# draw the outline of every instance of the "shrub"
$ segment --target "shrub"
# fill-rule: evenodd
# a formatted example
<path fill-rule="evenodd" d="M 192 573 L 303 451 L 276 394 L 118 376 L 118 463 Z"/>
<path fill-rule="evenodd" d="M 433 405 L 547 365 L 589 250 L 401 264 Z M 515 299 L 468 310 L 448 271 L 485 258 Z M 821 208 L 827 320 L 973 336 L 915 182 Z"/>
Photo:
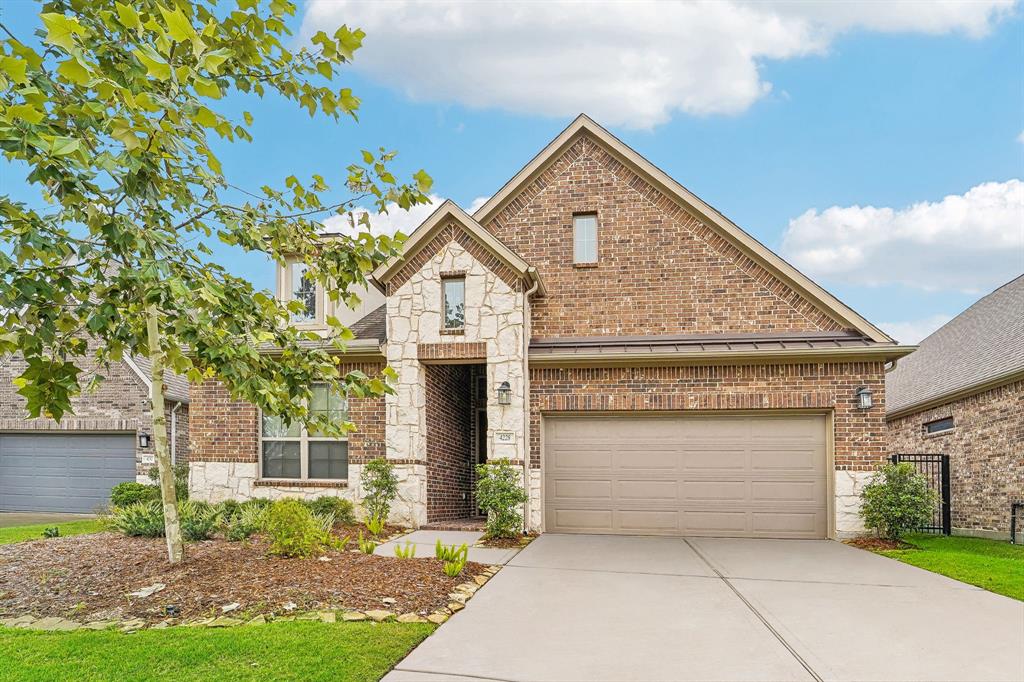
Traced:
<path fill-rule="evenodd" d="M 261 531 L 266 523 L 268 505 L 249 505 L 244 503 L 239 505 L 233 515 L 225 518 L 223 522 L 225 538 L 230 541 L 242 541 Z"/>
<path fill-rule="evenodd" d="M 375 536 L 379 536 L 383 531 L 385 527 L 385 517 L 375 516 L 367 519 L 365 524 L 370 533 Z"/>
<path fill-rule="evenodd" d="M 55 538 L 60 536 L 60 528 L 57 526 L 53 526 L 44 528 L 42 535 L 46 539 Z"/>
<path fill-rule="evenodd" d="M 317 525 L 309 509 L 297 499 L 285 499 L 274 502 L 268 509 L 265 528 L 271 542 L 269 552 L 274 555 L 289 557 L 307 557 L 319 552 L 325 540 L 324 533 Z"/>
<path fill-rule="evenodd" d="M 514 538 L 520 534 L 522 526 L 522 516 L 517 508 L 526 502 L 527 494 L 518 483 L 518 472 L 507 459 L 499 459 L 493 463 L 477 465 L 477 500 L 479 507 L 487 514 L 486 535 L 491 538 Z"/>
<path fill-rule="evenodd" d="M 218 506 L 221 512 L 221 516 L 223 520 L 229 520 L 238 514 L 241 506 L 238 501 L 229 499 L 221 502 Z"/>
<path fill-rule="evenodd" d="M 111 489 L 110 502 L 113 507 L 122 507 L 132 505 L 138 503 L 159 500 L 160 495 L 158 486 L 145 484 L 134 482 L 123 482 L 116 485 Z"/>
<path fill-rule="evenodd" d="M 312 519 L 319 530 L 323 533 L 325 537 L 330 536 L 336 521 L 334 514 L 331 512 L 311 512 Z"/>
<path fill-rule="evenodd" d="M 172 466 L 172 472 L 175 482 L 175 490 L 177 501 L 183 501 L 189 499 L 188 483 L 189 471 L 189 467 L 188 463 L 180 463 Z M 159 488 L 159 468 L 155 466 L 148 471 L 148 476 L 153 483 Z"/>
<path fill-rule="evenodd" d="M 207 503 L 197 501 L 187 500 L 180 503 L 179 508 L 180 525 L 183 539 L 187 541 L 200 541 L 210 539 L 217 528 L 222 514 L 222 510 Z"/>
<path fill-rule="evenodd" d="M 938 500 L 936 493 L 930 489 L 927 478 L 917 472 L 911 463 L 904 462 L 897 464 L 888 464 L 881 468 L 864 488 L 861 494 L 862 505 L 860 513 L 867 527 L 874 529 L 880 535 L 891 540 L 899 540 L 907 533 L 923 526 L 930 520 Z"/>
<path fill-rule="evenodd" d="M 325 495 L 316 498 L 306 503 L 310 510 L 314 514 L 333 514 L 336 523 L 346 524 L 347 525 L 356 523 L 354 504 L 349 500 L 343 498 Z"/>
<path fill-rule="evenodd" d="M 112 528 L 128 536 L 155 537 L 162 537 L 165 532 L 162 507 L 159 501 L 154 500 L 146 502 L 139 502 L 121 507 L 114 507 L 109 521 Z"/>
<path fill-rule="evenodd" d="M 361 483 L 363 491 L 363 504 L 368 518 L 388 519 L 392 502 L 397 497 L 398 487 L 398 479 L 394 472 L 392 464 L 383 458 L 376 458 L 363 465 L 361 476 Z"/>

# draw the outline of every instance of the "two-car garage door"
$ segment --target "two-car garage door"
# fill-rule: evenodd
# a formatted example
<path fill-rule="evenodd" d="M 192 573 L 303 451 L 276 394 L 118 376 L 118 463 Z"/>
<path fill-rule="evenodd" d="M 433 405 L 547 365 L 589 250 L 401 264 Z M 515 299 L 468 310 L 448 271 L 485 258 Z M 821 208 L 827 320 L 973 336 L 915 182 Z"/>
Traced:
<path fill-rule="evenodd" d="M 714 416 L 650 417 L 642 416 L 544 417 L 544 491 L 545 527 L 548 532 L 798 538 L 824 538 L 827 533 L 825 417 L 812 415 L 779 416 Z"/>
<path fill-rule="evenodd" d="M 0 434 L 0 511 L 28 511 L 90 513 L 109 501 L 110 489 L 118 483 L 136 479 L 135 438 L 133 434 L 19 433 L 15 434 Z"/>

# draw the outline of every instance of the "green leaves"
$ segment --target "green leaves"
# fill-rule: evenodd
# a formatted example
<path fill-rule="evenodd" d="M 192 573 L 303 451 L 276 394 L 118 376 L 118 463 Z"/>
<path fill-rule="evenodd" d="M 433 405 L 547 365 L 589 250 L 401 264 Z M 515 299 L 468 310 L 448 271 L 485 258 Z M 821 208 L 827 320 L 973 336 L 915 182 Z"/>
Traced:
<path fill-rule="evenodd" d="M 198 37 L 196 32 L 190 20 L 178 6 L 172 11 L 161 5 L 158 8 L 166 26 L 168 35 L 174 40 L 180 42 L 192 41 Z"/>
<path fill-rule="evenodd" d="M 131 30 L 138 31 L 141 27 L 141 22 L 138 12 L 131 5 L 115 2 L 115 7 L 118 19 L 123 26 Z"/>
<path fill-rule="evenodd" d="M 73 57 L 60 64 L 57 70 L 65 79 L 73 83 L 83 85 L 89 82 L 91 79 L 90 73 L 82 63 L 76 58 Z"/>
<path fill-rule="evenodd" d="M 68 137 L 54 137 L 50 144 L 50 152 L 52 156 L 65 156 L 77 152 L 80 148 L 80 140 Z"/>
<path fill-rule="evenodd" d="M 222 94 L 220 88 L 214 81 L 201 77 L 197 77 L 194 81 L 193 86 L 197 94 L 219 100 Z"/>
<path fill-rule="evenodd" d="M 75 18 L 56 13 L 47 13 L 39 15 L 47 30 L 45 42 L 60 47 L 69 53 L 74 47 L 74 38 L 80 36 L 84 36 L 87 32 Z"/>
<path fill-rule="evenodd" d="M 158 80 L 164 81 L 170 79 L 171 75 L 171 69 L 170 64 L 166 61 L 151 47 L 147 45 L 134 50 L 132 54 L 144 65 L 149 76 Z"/>
<path fill-rule="evenodd" d="M 6 77 L 16 84 L 24 84 L 28 82 L 26 71 L 28 64 L 23 60 L 13 57 L 3 57 L 0 61 L 0 68 Z"/>

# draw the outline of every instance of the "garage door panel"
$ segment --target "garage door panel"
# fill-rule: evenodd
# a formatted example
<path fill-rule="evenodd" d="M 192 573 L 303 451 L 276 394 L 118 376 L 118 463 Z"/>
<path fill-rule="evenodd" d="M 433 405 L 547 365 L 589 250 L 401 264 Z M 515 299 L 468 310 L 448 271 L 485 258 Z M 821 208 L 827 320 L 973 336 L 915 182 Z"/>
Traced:
<path fill-rule="evenodd" d="M 135 436 L 130 434 L 89 434 L 33 433 L 29 434 L 0 434 L 0 511 L 47 511 L 87 513 L 108 502 L 111 488 L 119 482 L 135 480 Z"/>
<path fill-rule="evenodd" d="M 824 417 L 765 417 L 711 416 L 661 417 L 607 416 L 603 417 L 548 417 L 545 421 L 545 522 L 548 531 L 571 532 L 821 538 L 827 533 L 825 422 Z M 549 437 L 552 433 L 585 435 L 588 441 L 560 442 Z M 651 434 L 671 434 L 674 440 L 650 439 Z"/>

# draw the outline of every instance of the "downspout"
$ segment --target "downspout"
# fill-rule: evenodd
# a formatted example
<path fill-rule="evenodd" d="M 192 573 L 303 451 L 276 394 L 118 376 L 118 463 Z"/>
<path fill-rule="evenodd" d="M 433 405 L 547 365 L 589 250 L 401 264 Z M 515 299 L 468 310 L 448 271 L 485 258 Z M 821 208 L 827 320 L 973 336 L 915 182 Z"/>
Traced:
<path fill-rule="evenodd" d="M 170 450 L 172 464 L 177 464 L 176 455 L 177 444 L 176 431 L 177 431 L 176 426 L 177 423 L 176 414 L 182 403 L 179 401 L 174 404 L 171 411 Z"/>
<path fill-rule="evenodd" d="M 523 472 L 524 490 L 526 494 L 524 505 L 523 524 L 524 534 L 529 531 L 529 521 L 531 508 L 530 501 L 530 491 L 531 487 L 529 463 L 530 459 L 530 454 L 528 450 L 530 423 L 530 391 L 528 357 L 528 352 L 532 311 L 528 310 L 529 299 L 538 289 L 540 285 L 540 280 L 536 269 L 531 267 L 528 271 L 533 277 L 533 285 L 524 294 L 524 318 L 523 351 L 524 374 L 523 385 L 525 418 L 524 422 L 525 428 L 523 458 Z"/>

